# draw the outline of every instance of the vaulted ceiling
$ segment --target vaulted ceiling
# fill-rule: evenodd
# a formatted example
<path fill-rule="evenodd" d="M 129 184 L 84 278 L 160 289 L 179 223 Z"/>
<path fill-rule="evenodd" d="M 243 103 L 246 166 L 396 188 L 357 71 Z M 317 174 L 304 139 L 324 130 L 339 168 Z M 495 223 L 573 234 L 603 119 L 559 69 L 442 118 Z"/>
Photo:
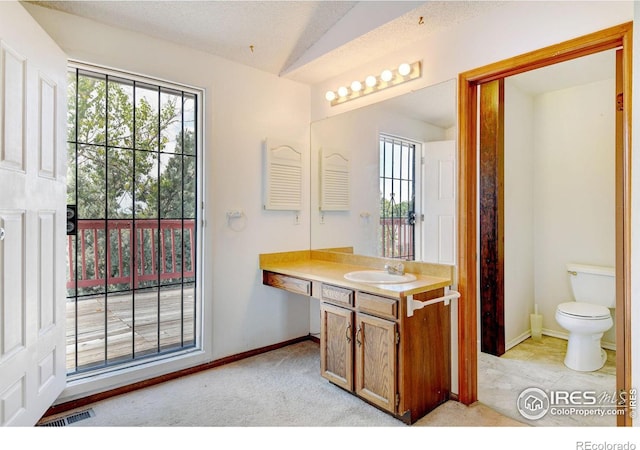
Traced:
<path fill-rule="evenodd" d="M 372 59 L 393 52 L 448 26 L 469 20 L 504 3 L 488 1 L 239 1 L 31 1 L 25 2 L 80 16 L 113 26 L 140 32 L 150 36 L 178 43 L 290 79 L 311 84 L 325 80 L 363 64 Z"/>

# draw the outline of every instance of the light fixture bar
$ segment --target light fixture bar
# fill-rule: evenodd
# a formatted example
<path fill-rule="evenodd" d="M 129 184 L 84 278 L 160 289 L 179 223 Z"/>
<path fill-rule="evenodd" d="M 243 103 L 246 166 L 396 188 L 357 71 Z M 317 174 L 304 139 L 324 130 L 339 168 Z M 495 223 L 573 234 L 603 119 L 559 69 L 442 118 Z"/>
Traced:
<path fill-rule="evenodd" d="M 332 106 L 333 106 L 371 94 L 421 77 L 421 62 L 419 61 L 410 64 L 406 63 L 402 64 L 395 70 L 384 70 L 378 77 L 371 75 L 366 77 L 364 81 L 355 81 L 351 83 L 349 87 L 345 86 L 340 87 L 334 91 L 328 91 L 325 96 Z"/>

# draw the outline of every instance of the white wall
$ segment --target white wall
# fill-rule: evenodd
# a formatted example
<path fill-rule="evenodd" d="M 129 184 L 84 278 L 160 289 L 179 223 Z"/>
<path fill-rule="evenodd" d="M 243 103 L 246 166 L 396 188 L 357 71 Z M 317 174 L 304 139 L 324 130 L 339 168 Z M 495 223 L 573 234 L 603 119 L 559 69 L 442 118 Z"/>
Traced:
<path fill-rule="evenodd" d="M 510 348 L 529 336 L 530 324 L 530 314 L 534 312 L 535 289 L 534 284 L 534 210 L 533 206 L 534 190 L 533 178 L 534 142 L 533 100 L 531 96 L 523 92 L 507 78 L 505 82 L 505 115 L 504 170 L 504 212 L 505 216 L 504 231 L 504 316 L 506 350 Z"/>
<path fill-rule="evenodd" d="M 615 262 L 615 114 L 613 101 L 616 83 L 611 79 L 532 96 L 522 91 L 507 80 L 505 99 L 505 338 L 508 345 L 526 335 L 530 328 L 529 315 L 538 303 L 545 334 L 566 338 L 569 334 L 554 320 L 555 310 L 559 303 L 573 300 L 566 268 L 568 262 L 613 266 Z M 615 346 L 615 326 L 604 335 L 603 342 L 610 347 Z"/>
<path fill-rule="evenodd" d="M 209 319 L 203 338 L 205 353 L 197 357 L 200 363 L 306 335 L 309 331 L 309 304 L 304 298 L 262 285 L 258 261 L 258 254 L 309 248 L 308 180 L 305 180 L 304 205 L 300 225 L 294 225 L 294 212 L 262 211 L 261 141 L 266 138 L 279 138 L 304 145 L 305 167 L 309 167 L 308 151 L 309 133 L 309 87 L 181 46 L 105 26 L 66 14 L 30 5 L 26 8 L 64 50 L 70 58 L 198 87 L 205 89 L 204 144 L 204 195 L 205 207 L 203 296 L 205 317 Z M 146 378 L 158 372 L 194 365 L 195 360 L 175 361 L 167 369 L 149 369 L 134 375 L 135 380 Z M 247 219 L 233 225 L 241 231 L 235 231 L 227 225 L 225 213 L 231 209 L 242 209 Z M 66 395 L 76 397 L 81 389 L 95 389 L 86 385 L 68 389 Z M 132 380 L 117 380 L 123 384 Z"/>
<path fill-rule="evenodd" d="M 557 304 L 573 299 L 565 265 L 570 262 L 615 267 L 615 106 L 612 100 L 615 96 L 615 81 L 612 79 L 539 95 L 534 98 L 534 131 L 535 160 L 534 164 L 535 206 L 535 301 L 539 304 L 545 331 L 567 332 L 556 323 L 554 316 Z M 615 342 L 613 328 L 605 337 L 604 341 Z"/>

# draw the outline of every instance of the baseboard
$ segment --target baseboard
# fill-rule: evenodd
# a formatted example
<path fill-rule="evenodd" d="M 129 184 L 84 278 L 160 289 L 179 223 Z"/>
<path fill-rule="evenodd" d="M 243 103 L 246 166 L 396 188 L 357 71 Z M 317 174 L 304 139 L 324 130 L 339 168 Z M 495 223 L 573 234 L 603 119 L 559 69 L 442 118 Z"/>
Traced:
<path fill-rule="evenodd" d="M 505 347 L 505 351 L 507 351 L 512 348 L 529 338 L 531 337 L 531 333 L 529 329 L 523 333 L 515 338 L 506 343 Z"/>
<path fill-rule="evenodd" d="M 565 340 L 568 340 L 569 334 L 565 332 L 547 329 L 543 328 L 542 330 L 542 334 L 548 336 L 557 338 Z M 601 344 L 602 348 L 613 351 L 616 351 L 616 344 L 614 343 L 602 341 Z"/>
<path fill-rule="evenodd" d="M 531 333 L 529 329 L 523 333 L 515 338 L 506 343 L 505 348 L 505 352 L 512 348 L 516 346 L 527 339 L 531 337 Z M 568 340 L 569 334 L 565 332 L 547 329 L 543 327 L 542 331 L 542 335 L 548 336 L 565 340 Z M 616 351 L 616 344 L 614 343 L 602 341 L 601 346 L 605 349 L 613 351 Z"/>

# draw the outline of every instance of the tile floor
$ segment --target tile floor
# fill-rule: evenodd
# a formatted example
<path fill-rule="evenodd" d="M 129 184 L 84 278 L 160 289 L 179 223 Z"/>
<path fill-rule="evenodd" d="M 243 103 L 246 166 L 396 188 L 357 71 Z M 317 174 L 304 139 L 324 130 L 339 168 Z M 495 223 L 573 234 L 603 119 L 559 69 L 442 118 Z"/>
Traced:
<path fill-rule="evenodd" d="M 544 336 L 538 341 L 528 339 L 508 351 L 501 358 L 480 352 L 478 364 L 478 379 L 479 401 L 498 412 L 521 422 L 535 426 L 616 426 L 616 419 L 614 415 L 595 416 L 593 407 L 588 411 L 591 415 L 569 412 L 565 415 L 548 413 L 540 419 L 533 421 L 524 418 L 517 409 L 517 399 L 522 391 L 531 387 L 537 387 L 546 392 L 555 391 L 595 391 L 597 397 L 611 395 L 615 392 L 615 352 L 607 349 L 608 359 L 604 367 L 598 371 L 586 373 L 573 371 L 563 364 L 567 340 Z M 594 408 L 604 410 L 610 408 Z"/>

